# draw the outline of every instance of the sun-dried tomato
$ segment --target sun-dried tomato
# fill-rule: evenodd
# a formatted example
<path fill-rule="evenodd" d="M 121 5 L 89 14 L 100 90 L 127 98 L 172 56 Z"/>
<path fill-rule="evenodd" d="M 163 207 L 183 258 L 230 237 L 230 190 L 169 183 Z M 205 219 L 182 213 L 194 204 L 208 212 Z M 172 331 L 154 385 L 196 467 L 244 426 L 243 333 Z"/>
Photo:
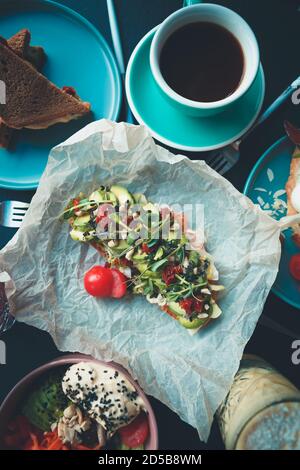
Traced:
<path fill-rule="evenodd" d="M 190 297 L 191 298 L 184 299 L 179 302 L 180 306 L 180 307 L 184 309 L 187 315 L 191 315 L 189 314 L 193 313 L 193 301 L 194 299 Z"/>
<path fill-rule="evenodd" d="M 175 265 L 172 263 L 168 265 L 167 265 L 164 270 L 162 274 L 162 278 L 167 285 L 170 285 L 175 279 L 176 274 L 181 274 L 182 272 L 182 266 L 180 265 Z"/>
<path fill-rule="evenodd" d="M 203 306 L 203 302 L 201 300 L 197 299 L 192 299 L 194 300 L 193 305 L 193 310 L 198 313 L 201 313 L 202 311 Z"/>
<path fill-rule="evenodd" d="M 195 312 L 199 313 L 203 312 L 202 311 L 203 302 L 201 300 L 193 298 L 194 297 L 189 297 L 189 298 L 181 300 L 179 303 L 182 308 L 184 309 L 187 315 L 190 315 Z"/>
<path fill-rule="evenodd" d="M 150 247 L 145 243 L 144 242 L 141 246 L 141 249 L 143 253 L 149 254 L 151 251 Z"/>

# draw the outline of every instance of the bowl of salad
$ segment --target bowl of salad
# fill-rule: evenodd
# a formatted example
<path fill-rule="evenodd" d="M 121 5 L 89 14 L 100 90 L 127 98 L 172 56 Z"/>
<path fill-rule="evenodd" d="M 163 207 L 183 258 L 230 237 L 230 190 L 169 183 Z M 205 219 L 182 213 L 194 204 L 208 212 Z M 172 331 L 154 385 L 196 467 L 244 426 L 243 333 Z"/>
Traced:
<path fill-rule="evenodd" d="M 13 388 L 0 407 L 0 448 L 18 450 L 158 450 L 158 434 L 156 420 L 150 402 L 136 381 L 120 366 L 114 363 L 107 363 L 79 354 L 75 354 L 61 357 L 38 368 L 27 375 Z"/>

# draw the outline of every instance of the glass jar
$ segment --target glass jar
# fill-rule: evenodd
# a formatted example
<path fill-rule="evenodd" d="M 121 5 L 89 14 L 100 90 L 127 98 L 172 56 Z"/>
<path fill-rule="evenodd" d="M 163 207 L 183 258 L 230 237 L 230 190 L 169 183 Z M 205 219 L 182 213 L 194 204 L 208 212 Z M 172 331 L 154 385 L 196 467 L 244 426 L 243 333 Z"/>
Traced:
<path fill-rule="evenodd" d="M 300 444 L 300 392 L 293 384 L 262 359 L 251 355 L 244 355 L 242 361 L 231 388 L 227 396 L 217 412 L 217 416 L 222 436 L 226 449 L 266 449 L 289 448 L 299 448 Z"/>

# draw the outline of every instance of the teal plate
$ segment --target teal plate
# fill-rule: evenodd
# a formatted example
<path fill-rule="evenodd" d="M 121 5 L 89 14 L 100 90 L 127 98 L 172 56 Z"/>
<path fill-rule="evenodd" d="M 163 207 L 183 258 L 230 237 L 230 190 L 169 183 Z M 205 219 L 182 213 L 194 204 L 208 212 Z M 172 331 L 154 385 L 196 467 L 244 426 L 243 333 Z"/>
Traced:
<path fill-rule="evenodd" d="M 254 203 L 259 204 L 265 210 L 272 210 L 272 217 L 279 219 L 286 214 L 286 194 L 281 194 L 284 189 L 289 176 L 291 156 L 295 147 L 287 137 L 283 137 L 268 149 L 256 163 L 249 176 L 245 186 L 244 192 Z M 292 255 L 299 253 L 299 249 L 295 244 L 292 239 L 290 230 L 284 232 L 285 236 L 278 275 L 272 289 L 274 293 L 286 302 L 300 310 L 300 283 L 295 280 L 290 274 L 289 269 L 289 262 Z M 283 200 L 283 202 L 277 210 L 271 209 L 277 199 Z"/>
<path fill-rule="evenodd" d="M 227 111 L 208 118 L 198 118 L 186 116 L 176 109 L 164 98 L 155 82 L 151 72 L 149 60 L 151 42 L 157 28 L 153 28 L 138 44 L 133 52 L 128 65 L 126 76 L 126 90 L 127 98 L 133 113 L 138 122 L 147 126 L 154 138 L 171 147 L 182 150 L 199 152 L 219 148 L 229 144 L 241 137 L 252 125 L 260 112 L 264 97 L 265 89 L 265 82 L 262 66 L 254 83 L 241 100 Z"/>
<path fill-rule="evenodd" d="M 59 87 L 66 85 L 73 86 L 84 101 L 90 101 L 92 108 L 92 113 L 87 117 L 73 121 L 67 124 L 58 124 L 45 130 L 23 130 L 14 132 L 12 148 L 8 151 L 0 149 L 0 187 L 20 190 L 35 189 L 38 185 L 40 177 L 45 167 L 50 149 L 66 139 L 91 121 L 102 118 L 117 119 L 122 99 L 121 92 L 121 81 L 115 60 L 106 42 L 99 32 L 85 19 L 77 13 L 68 8 L 46 0 L 5 0 L 0 2 L 0 29 L 1 35 L 7 38 L 23 28 L 30 29 L 32 37 L 31 44 L 43 46 L 47 55 L 47 60 L 42 72 Z"/>

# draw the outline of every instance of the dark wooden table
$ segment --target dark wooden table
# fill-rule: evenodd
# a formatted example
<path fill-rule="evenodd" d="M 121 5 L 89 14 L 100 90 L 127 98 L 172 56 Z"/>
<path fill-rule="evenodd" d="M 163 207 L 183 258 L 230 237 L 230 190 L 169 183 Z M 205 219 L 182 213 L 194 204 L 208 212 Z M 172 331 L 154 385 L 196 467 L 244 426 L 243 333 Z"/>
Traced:
<path fill-rule="evenodd" d="M 295 78 L 300 74 L 300 62 L 299 57 L 300 39 L 300 0 L 223 0 L 218 2 L 237 11 L 249 22 L 256 34 L 260 45 L 262 62 L 265 70 L 267 87 L 265 105 L 269 103 Z M 260 355 L 268 360 L 300 387 L 300 366 L 294 365 L 291 359 L 292 351 L 291 346 L 293 339 L 300 338 L 300 312 L 281 301 L 271 293 L 264 307 L 263 317 L 270 319 L 281 327 L 286 327 L 292 332 L 290 336 L 280 331 L 272 330 L 260 321 L 245 351 Z M 17 381 L 32 369 L 60 355 L 49 335 L 30 327 L 19 323 L 1 337 L 7 347 L 7 365 L 0 365 L 0 402 Z M 115 0 L 120 23 L 126 61 L 138 41 L 146 32 L 159 23 L 168 15 L 181 6 L 181 0 Z M 283 134 L 282 122 L 285 116 L 300 124 L 300 107 L 289 103 L 270 120 L 265 126 L 243 145 L 240 163 L 226 176 L 238 189 L 242 190 L 248 174 L 254 163 L 263 151 Z M 154 398 L 152 401 L 158 421 L 161 449 L 222 449 L 223 447 L 217 426 L 214 423 L 208 444 L 204 444 L 199 441 L 196 431 L 188 425 L 182 422 L 177 416 Z M 88 18 L 111 43 L 105 0 L 61 0 L 62 3 L 75 9 Z M 34 193 L 0 190 L 0 200 L 13 199 L 29 201 Z M 4 246 L 14 233 L 12 229 L 0 228 L 0 247 Z M 202 158 L 202 155 L 188 155 L 192 158 Z"/>

